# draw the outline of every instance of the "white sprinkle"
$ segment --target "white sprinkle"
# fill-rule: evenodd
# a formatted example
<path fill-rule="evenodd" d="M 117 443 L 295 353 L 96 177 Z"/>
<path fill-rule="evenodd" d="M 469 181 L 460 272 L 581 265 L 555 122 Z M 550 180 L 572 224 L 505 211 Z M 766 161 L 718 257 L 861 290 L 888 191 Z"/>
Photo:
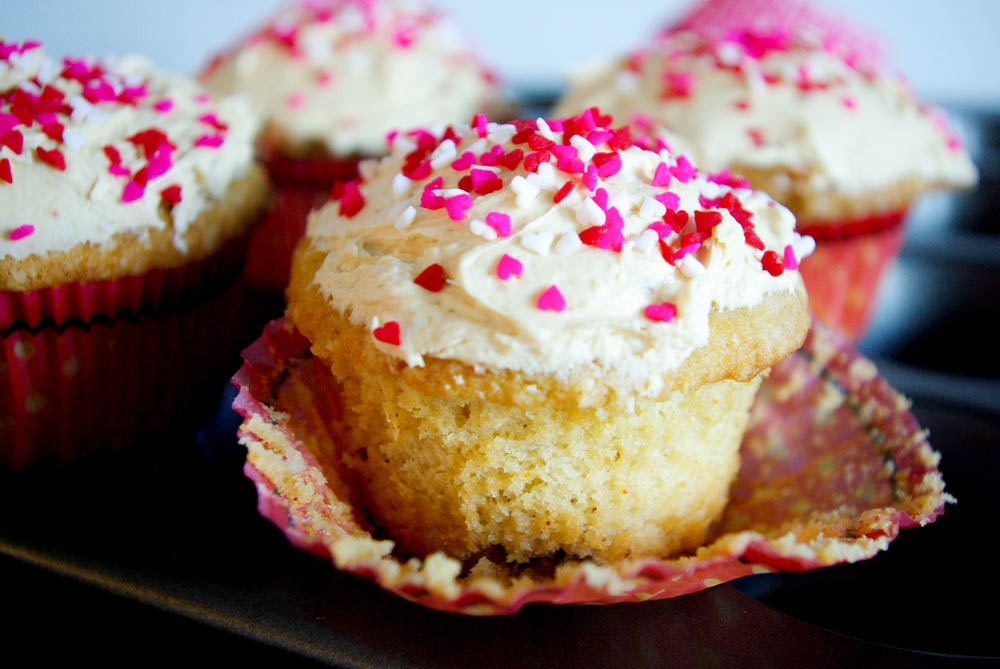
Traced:
<path fill-rule="evenodd" d="M 407 137 L 403 136 L 397 136 L 394 140 L 393 145 L 394 151 L 397 151 L 406 154 L 410 153 L 417 148 L 417 144 Z"/>
<path fill-rule="evenodd" d="M 438 189 L 432 190 L 433 194 L 441 197 L 448 198 L 453 197 L 459 195 L 468 194 L 464 190 L 456 188 L 449 188 L 447 189 Z"/>
<path fill-rule="evenodd" d="M 580 224 L 586 226 L 603 225 L 607 216 L 604 211 L 592 198 L 586 198 L 576 209 L 576 219 Z"/>
<path fill-rule="evenodd" d="M 398 197 L 407 194 L 412 187 L 413 181 L 404 175 L 400 173 L 393 176 L 392 185 L 393 194 Z"/>
<path fill-rule="evenodd" d="M 544 230 L 537 233 L 526 232 L 522 234 L 520 242 L 525 248 L 534 252 L 540 255 L 548 255 L 549 249 L 554 239 L 554 234 L 550 231 Z"/>
<path fill-rule="evenodd" d="M 42 85 L 47 84 L 57 77 L 61 72 L 62 68 L 57 62 L 47 58 L 44 58 L 40 63 L 38 71 L 37 78 Z"/>
<path fill-rule="evenodd" d="M 615 78 L 615 85 L 620 92 L 631 93 L 638 91 L 640 79 L 637 73 L 625 71 L 617 74 Z"/>
<path fill-rule="evenodd" d="M 639 216 L 644 220 L 660 220 L 666 213 L 666 206 L 652 197 L 647 195 L 642 202 L 640 207 Z"/>
<path fill-rule="evenodd" d="M 25 71 L 29 69 L 31 64 L 29 58 L 30 52 L 26 53 L 19 53 L 13 52 L 8 57 L 8 61 L 12 66 Z"/>
<path fill-rule="evenodd" d="M 814 238 L 810 236 L 804 235 L 794 241 L 792 245 L 797 260 L 800 262 L 814 252 L 816 248 L 816 243 Z"/>
<path fill-rule="evenodd" d="M 516 205 L 520 208 L 525 208 L 536 198 L 540 191 L 538 187 L 531 183 L 521 175 L 517 175 L 512 180 L 510 184 L 511 189 L 517 194 L 516 201 Z"/>
<path fill-rule="evenodd" d="M 634 243 L 636 249 L 646 254 L 652 254 L 658 247 L 659 236 L 654 230 L 648 229 L 630 240 Z"/>
<path fill-rule="evenodd" d="M 577 149 L 577 157 L 585 163 L 590 161 L 596 152 L 596 149 L 590 141 L 581 135 L 574 135 L 570 140 L 570 145 Z"/>
<path fill-rule="evenodd" d="M 610 196 L 608 206 L 610 208 L 616 208 L 622 216 L 628 215 L 632 208 L 632 202 L 631 198 L 626 190 L 619 190 Z"/>
<path fill-rule="evenodd" d="M 482 165 L 474 165 L 474 169 L 480 170 L 484 170 L 489 171 L 495 173 L 500 173 L 500 168 L 496 166 Z"/>
<path fill-rule="evenodd" d="M 700 194 L 709 199 L 714 199 L 723 196 L 727 190 L 721 185 L 699 177 L 697 183 Z"/>
<path fill-rule="evenodd" d="M 557 189 L 560 185 L 556 177 L 555 170 L 551 163 L 540 163 L 536 173 L 529 173 L 526 178 L 528 182 L 540 189 L 553 191 Z"/>
<path fill-rule="evenodd" d="M 448 127 L 446 123 L 438 121 L 431 124 L 427 127 L 427 131 L 439 139 L 443 137 Z"/>
<path fill-rule="evenodd" d="M 396 218 L 394 225 L 395 229 L 402 230 L 409 226 L 414 220 L 416 213 L 416 209 L 412 206 L 407 206 L 405 210 Z"/>
<path fill-rule="evenodd" d="M 434 169 L 439 169 L 450 163 L 457 155 L 457 149 L 453 140 L 448 139 L 440 143 L 431 155 L 431 167 Z"/>
<path fill-rule="evenodd" d="M 469 224 L 469 228 L 472 233 L 489 240 L 494 240 L 498 237 L 496 230 L 480 219 L 472 219 Z"/>
<path fill-rule="evenodd" d="M 487 136 L 490 142 L 497 144 L 502 144 L 508 142 L 515 135 L 517 131 L 514 125 L 510 124 L 504 124 L 502 125 L 498 125 L 495 129 L 489 130 L 489 125 L 487 125 L 488 131 L 488 135 Z"/>
<path fill-rule="evenodd" d="M 536 125 L 540 134 L 547 139 L 554 141 L 556 137 L 548 124 L 544 118 L 539 117 L 536 121 Z"/>
<path fill-rule="evenodd" d="M 487 140 L 481 138 L 468 147 L 467 151 L 470 151 L 476 155 L 478 160 L 479 155 L 486 151 L 488 145 Z"/>
<path fill-rule="evenodd" d="M 78 149 L 86 143 L 86 136 L 81 132 L 68 127 L 63 133 L 63 142 L 67 149 L 74 151 Z"/>
<path fill-rule="evenodd" d="M 705 266 L 692 255 L 694 254 L 689 254 L 684 256 L 681 261 L 679 269 L 684 276 L 688 278 L 694 278 L 705 273 Z"/>
<path fill-rule="evenodd" d="M 716 47 L 716 55 L 720 62 L 725 65 L 732 66 L 738 65 L 742 61 L 744 53 L 742 47 L 735 43 L 731 42 L 724 42 Z"/>
<path fill-rule="evenodd" d="M 18 88 L 25 92 L 37 97 L 41 92 L 41 87 L 29 80 L 23 80 L 18 84 Z"/>
<path fill-rule="evenodd" d="M 573 232 L 569 232 L 562 235 L 556 244 L 555 249 L 556 253 L 563 255 L 570 255 L 583 246 L 578 234 Z"/>

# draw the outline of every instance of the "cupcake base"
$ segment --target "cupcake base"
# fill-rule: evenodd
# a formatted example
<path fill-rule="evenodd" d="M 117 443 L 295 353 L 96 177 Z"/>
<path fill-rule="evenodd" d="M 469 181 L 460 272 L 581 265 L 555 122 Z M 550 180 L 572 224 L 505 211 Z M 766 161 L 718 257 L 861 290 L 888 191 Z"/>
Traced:
<path fill-rule="evenodd" d="M 342 462 L 343 447 L 335 437 L 341 417 L 337 386 L 326 366 L 310 354 L 308 341 L 283 321 L 277 321 L 245 353 L 245 366 L 233 380 L 240 391 L 234 406 L 244 417 L 240 440 L 249 448 L 245 472 L 257 485 L 259 511 L 280 527 L 295 545 L 332 558 L 337 567 L 374 580 L 392 592 L 432 608 L 474 615 L 510 614 L 529 602 L 572 603 L 634 602 L 682 595 L 753 573 L 809 569 L 867 558 L 886 548 L 902 527 L 927 524 L 940 515 L 948 498 L 937 465 L 938 458 L 902 398 L 880 378 L 872 364 L 847 347 L 837 335 L 816 323 L 802 350 L 776 366 L 761 386 L 741 448 L 741 466 L 719 523 L 699 548 L 687 554 L 636 557 L 599 565 L 591 561 L 556 557 L 512 565 L 482 555 L 463 563 L 436 552 L 419 559 L 400 554 L 381 528 L 371 526 L 358 503 L 358 492 Z"/>

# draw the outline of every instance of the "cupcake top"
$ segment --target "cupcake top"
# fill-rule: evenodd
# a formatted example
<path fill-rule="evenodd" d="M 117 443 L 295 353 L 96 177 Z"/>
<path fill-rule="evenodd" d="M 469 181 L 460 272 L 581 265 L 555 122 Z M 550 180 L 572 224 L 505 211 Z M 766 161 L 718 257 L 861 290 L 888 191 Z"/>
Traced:
<path fill-rule="evenodd" d="M 559 113 L 573 113 L 594 103 L 622 118 L 642 123 L 663 124 L 682 137 L 684 145 L 703 168 L 751 173 L 755 170 L 779 170 L 800 183 L 800 189 L 815 193 L 862 194 L 906 182 L 928 187 L 970 185 L 976 173 L 968 156 L 939 111 L 918 101 L 901 78 L 885 70 L 877 40 L 796 0 L 709 0 L 662 34 L 651 45 L 617 61 L 581 74 L 559 107 Z"/>
<path fill-rule="evenodd" d="M 537 119 L 497 125 L 478 114 L 473 123 L 416 130 L 393 136 L 390 156 L 361 163 L 361 181 L 347 184 L 338 200 L 310 216 L 306 238 L 297 251 L 296 264 L 311 252 L 325 255 L 310 281 L 331 308 L 371 331 L 375 347 L 411 366 L 422 366 L 430 358 L 460 361 L 478 370 L 506 370 L 553 377 L 573 385 L 605 377 L 639 395 L 656 396 L 664 390 L 664 378 L 709 339 L 709 318 L 714 312 L 755 306 L 775 294 L 801 291 L 797 263 L 813 249 L 812 239 L 795 234 L 790 211 L 726 173 L 704 174 L 693 167 L 686 157 L 672 155 L 663 145 L 633 140 L 629 126 L 613 127 L 611 117 L 591 109 L 562 121 Z"/>
<path fill-rule="evenodd" d="M 112 247 L 126 236 L 141 238 L 152 230 L 168 232 L 177 251 L 185 253 L 188 229 L 228 191 L 229 185 L 247 174 L 253 164 L 253 139 L 258 126 L 246 105 L 236 100 L 215 100 L 191 80 L 156 72 L 147 61 L 132 56 L 113 62 L 66 58 L 59 62 L 46 58 L 38 42 L 16 44 L 0 42 L 0 268 L 29 257 L 69 251 L 84 244 L 89 248 Z"/>
<path fill-rule="evenodd" d="M 299 154 L 320 150 L 336 155 L 386 153 L 385 133 L 395 127 L 411 127 L 438 121 L 466 120 L 496 103 L 497 91 L 494 79 L 473 54 L 450 19 L 415 2 L 392 0 L 305 0 L 286 6 L 264 27 L 239 46 L 215 59 L 202 78 L 214 92 L 245 92 L 267 125 L 266 140 L 284 153 Z"/>

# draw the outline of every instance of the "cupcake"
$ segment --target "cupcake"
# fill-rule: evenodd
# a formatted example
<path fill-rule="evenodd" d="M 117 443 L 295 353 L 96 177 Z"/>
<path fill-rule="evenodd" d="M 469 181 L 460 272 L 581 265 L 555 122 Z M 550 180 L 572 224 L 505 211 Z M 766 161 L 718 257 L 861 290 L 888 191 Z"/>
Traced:
<path fill-rule="evenodd" d="M 130 445 L 139 434 L 186 421 L 190 401 L 203 395 L 203 382 L 224 372 L 234 345 L 235 281 L 241 267 L 246 233 L 264 209 L 268 188 L 263 170 L 254 164 L 253 140 L 258 127 L 248 108 L 237 100 L 215 100 L 190 80 L 157 72 L 144 60 L 132 57 L 110 62 L 65 58 L 60 63 L 46 58 L 39 43 L 0 43 L 0 325 L 4 349 L 0 362 L 0 464 L 17 467 L 46 456 L 65 460 L 86 449 Z"/>
<path fill-rule="evenodd" d="M 670 555 L 699 545 L 722 509 L 739 464 L 738 449 L 755 393 L 768 368 L 800 346 L 809 324 L 804 288 L 795 268 L 808 249 L 789 211 L 761 193 L 714 183 L 683 158 L 637 146 L 627 126 L 615 127 L 611 117 L 592 110 L 563 121 L 476 122 L 398 134 L 389 157 L 361 163 L 361 181 L 311 217 L 293 261 L 286 316 L 338 384 L 342 419 L 331 426 L 341 450 L 327 455 L 360 510 L 406 554 L 424 556 L 439 552 L 465 561 L 489 554 L 511 564 L 564 554 L 606 562 L 642 555 Z M 250 464 L 278 477 L 272 452 L 247 438 Z"/>
<path fill-rule="evenodd" d="M 473 114 L 498 108 L 499 92 L 494 78 L 477 59 L 451 19 L 418 3 L 395 1 L 306 0 L 285 6 L 268 24 L 244 42 L 216 58 L 203 73 L 202 80 L 214 93 L 244 93 L 265 125 L 258 150 L 278 190 L 269 217 L 251 239 L 247 270 L 253 284 L 280 294 L 287 282 L 292 248 L 303 232 L 308 211 L 330 198 L 332 185 L 355 179 L 360 158 L 383 155 L 387 151 L 386 136 L 396 127 L 472 119 Z"/>
<path fill-rule="evenodd" d="M 714 173 L 737 173 L 790 208 L 797 217 L 799 233 L 814 237 L 820 247 L 802 267 L 812 309 L 822 319 L 853 339 L 863 334 L 881 275 L 899 250 L 905 213 L 916 198 L 930 189 L 970 187 L 977 177 L 971 161 L 939 111 L 919 101 L 900 77 L 886 70 L 878 41 L 835 17 L 829 17 L 796 0 L 708 0 L 662 34 L 651 45 L 624 58 L 580 74 L 558 106 L 557 113 L 570 114 L 595 104 L 623 119 L 634 121 L 655 134 L 666 127 L 679 138 L 678 144 L 701 168 Z"/>

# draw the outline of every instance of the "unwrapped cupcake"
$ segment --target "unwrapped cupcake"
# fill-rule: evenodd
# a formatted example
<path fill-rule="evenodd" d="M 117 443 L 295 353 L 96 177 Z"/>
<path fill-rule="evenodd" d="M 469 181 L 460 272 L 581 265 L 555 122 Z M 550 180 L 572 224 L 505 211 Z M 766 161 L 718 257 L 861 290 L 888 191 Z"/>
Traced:
<path fill-rule="evenodd" d="M 258 150 L 279 190 L 267 222 L 253 235 L 247 272 L 254 283 L 279 293 L 286 285 L 292 248 L 303 231 L 308 210 L 330 198 L 332 184 L 356 178 L 359 159 L 387 153 L 386 135 L 395 128 L 472 119 L 473 114 L 498 109 L 500 89 L 450 18 L 417 2 L 390 0 L 306 0 L 287 5 L 249 39 L 216 58 L 201 76 L 206 85 L 216 93 L 244 93 L 266 125 Z"/>
<path fill-rule="evenodd" d="M 237 100 L 216 100 L 192 81 L 155 71 L 144 59 L 128 58 L 110 62 L 70 58 L 57 61 L 46 58 L 38 42 L 0 43 L 0 332 L 0 465 L 20 466 L 44 457 L 66 460 L 83 450 L 131 444 L 139 434 L 186 422 L 193 402 L 215 385 L 239 342 L 234 339 L 238 304 L 235 283 L 241 267 L 246 233 L 264 210 L 268 190 L 266 176 L 254 162 L 253 143 L 258 126 L 248 107 Z"/>
<path fill-rule="evenodd" d="M 796 267 L 810 245 L 793 231 L 794 217 L 765 194 L 714 182 L 681 157 L 642 148 L 610 117 L 591 109 L 572 119 L 495 124 L 480 116 L 472 123 L 398 134 L 389 158 L 361 163 L 361 184 L 313 215 L 293 261 L 287 317 L 338 382 L 342 419 L 331 426 L 341 450 L 323 464 L 351 491 L 347 494 L 403 552 L 424 556 L 438 551 L 463 560 L 488 554 L 502 563 L 565 555 L 608 561 L 644 555 L 668 555 L 698 546 L 723 507 L 739 464 L 738 450 L 754 395 L 769 367 L 799 347 L 809 326 L 805 293 Z M 250 463 L 271 480 L 291 481 L 295 475 L 256 432 L 247 442 Z"/>
<path fill-rule="evenodd" d="M 886 69 L 878 41 L 841 20 L 826 15 L 796 0 L 707 0 L 657 38 L 649 47 L 580 75 L 559 105 L 556 114 L 570 114 L 595 104 L 656 134 L 664 127 L 673 133 L 675 147 L 692 156 L 697 165 L 710 172 L 729 171 L 745 177 L 753 187 L 767 192 L 795 212 L 799 232 L 816 238 L 820 248 L 801 268 L 815 315 L 853 338 L 863 333 L 882 272 L 899 251 L 904 213 L 919 195 L 934 188 L 964 188 L 974 183 L 977 174 L 966 152 L 939 111 L 917 100 L 903 79 Z"/>

